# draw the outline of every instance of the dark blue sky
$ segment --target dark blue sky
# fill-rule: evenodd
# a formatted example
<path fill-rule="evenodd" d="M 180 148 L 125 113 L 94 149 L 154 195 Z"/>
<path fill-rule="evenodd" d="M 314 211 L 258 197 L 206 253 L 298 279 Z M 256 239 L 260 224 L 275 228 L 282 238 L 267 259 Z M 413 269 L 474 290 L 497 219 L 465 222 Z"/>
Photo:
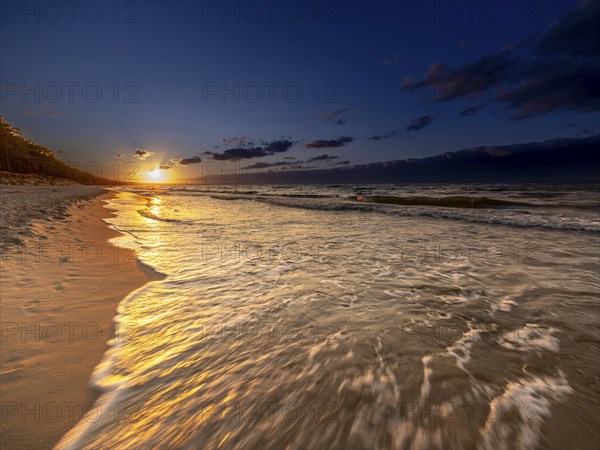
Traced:
<path fill-rule="evenodd" d="M 597 2 L 557 1 L 474 1 L 220 2 L 119 2 L 73 2 L 72 8 L 61 2 L 2 2 L 1 47 L 2 114 L 27 137 L 63 153 L 58 155 L 67 162 L 109 164 L 114 160 L 139 162 L 142 171 L 169 164 L 178 177 L 195 176 L 200 168 L 191 157 L 248 164 L 303 161 L 325 154 L 339 157 L 328 164 L 346 160 L 354 163 L 427 156 L 471 146 L 539 141 L 560 136 L 582 136 L 599 132 L 597 77 L 597 30 L 583 28 L 598 20 Z"/>

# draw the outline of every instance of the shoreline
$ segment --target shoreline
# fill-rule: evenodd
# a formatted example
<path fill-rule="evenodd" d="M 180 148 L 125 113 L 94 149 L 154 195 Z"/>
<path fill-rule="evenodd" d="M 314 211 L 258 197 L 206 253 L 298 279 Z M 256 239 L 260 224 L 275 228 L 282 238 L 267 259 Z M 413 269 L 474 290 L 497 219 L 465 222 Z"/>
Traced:
<path fill-rule="evenodd" d="M 8 230 L 13 231 L 10 221 L 18 219 L 20 227 L 7 235 L 10 246 L 3 248 L 0 276 L 2 284 L 0 314 L 2 318 L 0 364 L 0 391 L 3 407 L 0 429 L 0 447 L 7 449 L 31 448 L 50 449 L 85 415 L 91 419 L 102 413 L 95 404 L 100 392 L 89 384 L 91 375 L 103 356 L 113 335 L 113 323 L 118 304 L 125 296 L 154 278 L 140 266 L 132 250 L 118 249 L 108 240 L 122 235 L 102 220 L 115 214 L 105 207 L 104 201 L 116 195 L 101 188 L 77 187 L 43 189 L 20 186 L 14 191 L 2 191 L 3 215 L 8 221 Z M 45 195 L 53 198 L 39 203 Z"/>

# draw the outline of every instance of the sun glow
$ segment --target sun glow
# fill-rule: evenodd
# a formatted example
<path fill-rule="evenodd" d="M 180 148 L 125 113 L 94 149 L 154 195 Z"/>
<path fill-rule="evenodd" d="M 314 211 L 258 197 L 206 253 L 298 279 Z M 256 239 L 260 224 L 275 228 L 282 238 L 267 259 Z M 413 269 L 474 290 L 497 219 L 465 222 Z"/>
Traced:
<path fill-rule="evenodd" d="M 147 172 L 146 174 L 149 179 L 155 182 L 158 182 L 164 179 L 163 172 L 158 168 L 154 168 L 156 169 Z"/>

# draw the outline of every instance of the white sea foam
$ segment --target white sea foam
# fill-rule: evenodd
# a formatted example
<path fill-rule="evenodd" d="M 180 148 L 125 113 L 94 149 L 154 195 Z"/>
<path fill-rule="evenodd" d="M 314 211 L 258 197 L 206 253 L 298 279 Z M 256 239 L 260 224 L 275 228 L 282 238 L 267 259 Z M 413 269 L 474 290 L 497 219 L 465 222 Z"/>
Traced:
<path fill-rule="evenodd" d="M 504 333 L 499 342 L 504 348 L 521 351 L 536 350 L 546 350 L 554 352 L 559 352 L 559 339 L 553 335 L 560 331 L 551 327 L 545 327 L 535 324 L 527 324 L 519 328 Z"/>
<path fill-rule="evenodd" d="M 478 447 L 482 449 L 515 448 L 533 448 L 539 443 L 540 430 L 544 420 L 551 415 L 552 402 L 561 400 L 572 391 L 563 372 L 559 370 L 556 377 L 544 376 L 523 378 L 515 382 L 507 383 L 502 394 L 492 399 L 490 403 L 490 413 L 481 432 L 482 439 Z"/>

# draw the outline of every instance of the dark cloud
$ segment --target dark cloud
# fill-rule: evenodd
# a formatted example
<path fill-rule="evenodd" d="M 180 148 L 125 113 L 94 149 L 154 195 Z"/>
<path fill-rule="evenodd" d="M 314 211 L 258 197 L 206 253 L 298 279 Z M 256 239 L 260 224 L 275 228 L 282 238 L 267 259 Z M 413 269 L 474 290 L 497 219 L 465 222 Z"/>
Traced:
<path fill-rule="evenodd" d="M 171 169 L 171 166 L 169 165 L 160 165 L 159 168 L 159 170 L 167 170 Z"/>
<path fill-rule="evenodd" d="M 407 131 L 414 131 L 419 130 L 426 127 L 430 125 L 435 117 L 434 115 L 426 115 L 413 119 L 411 122 L 406 128 Z"/>
<path fill-rule="evenodd" d="M 236 161 L 267 156 L 288 151 L 293 146 L 293 141 L 289 140 L 275 140 L 275 141 L 264 143 L 264 147 L 261 146 L 257 147 L 239 147 L 226 150 L 221 153 L 211 153 L 213 160 L 228 161 Z"/>
<path fill-rule="evenodd" d="M 389 65 L 393 64 L 398 61 L 399 56 L 398 54 L 394 54 L 391 56 L 387 56 L 383 58 L 383 60 L 377 62 L 378 64 L 385 65 Z"/>
<path fill-rule="evenodd" d="M 346 160 L 344 161 L 340 161 L 335 163 L 334 165 L 336 166 L 345 165 L 349 165 L 350 163 L 351 162 Z"/>
<path fill-rule="evenodd" d="M 532 67 L 525 82 L 501 96 L 499 100 L 507 104 L 506 109 L 518 110 L 508 119 L 517 120 L 539 116 L 552 111 L 569 110 L 580 112 L 592 112 L 600 110 L 600 79 L 599 75 L 600 65 L 583 61 L 570 63 L 552 61 L 544 64 L 540 63 L 537 67 Z"/>
<path fill-rule="evenodd" d="M 282 159 L 287 160 L 294 160 L 297 158 L 295 157 L 291 156 L 287 156 Z"/>
<path fill-rule="evenodd" d="M 306 148 L 317 148 L 315 149 L 324 148 L 334 148 L 341 147 L 354 141 L 354 137 L 341 137 L 336 139 L 330 140 L 316 140 L 305 145 Z"/>
<path fill-rule="evenodd" d="M 284 161 L 280 161 L 278 162 L 272 163 L 260 162 L 249 165 L 244 167 L 244 169 L 258 169 L 265 168 L 283 166 L 294 165 L 297 163 L 292 163 Z"/>
<path fill-rule="evenodd" d="M 135 152 L 134 151 L 133 156 L 137 158 L 137 159 L 144 160 L 149 157 L 155 154 L 152 152 L 146 149 L 137 148 Z"/>
<path fill-rule="evenodd" d="M 46 114 L 50 116 L 55 118 L 60 116 L 61 115 L 57 112 L 52 110 L 46 110 L 44 106 L 42 106 L 42 109 L 24 109 L 23 111 L 26 116 L 31 117 L 36 117 L 42 114 Z"/>
<path fill-rule="evenodd" d="M 175 158 L 170 160 L 170 162 L 176 165 L 186 165 L 197 164 L 202 162 L 202 159 L 198 156 L 193 156 L 189 158 L 183 158 L 179 159 Z"/>
<path fill-rule="evenodd" d="M 180 165 L 186 165 L 197 164 L 203 161 L 202 160 L 201 158 L 197 156 L 192 156 L 194 157 L 180 159 L 179 162 Z"/>
<path fill-rule="evenodd" d="M 23 111 L 25 116 L 31 117 L 35 117 L 39 115 L 40 113 L 39 111 L 32 109 L 24 109 Z"/>
<path fill-rule="evenodd" d="M 239 161 L 243 159 L 249 159 L 253 158 L 266 156 L 268 155 L 261 146 L 257 148 L 237 148 L 229 149 L 221 153 L 215 153 L 211 156 L 214 160 L 225 161 Z"/>
<path fill-rule="evenodd" d="M 377 141 L 389 138 L 396 135 L 398 131 L 394 130 L 386 134 L 377 136 L 372 136 L 367 139 L 372 140 L 373 140 Z"/>
<path fill-rule="evenodd" d="M 233 145 L 237 147 L 243 147 L 247 145 L 253 145 L 255 144 L 249 142 L 247 137 L 245 136 L 240 136 L 242 137 L 224 138 L 220 142 L 225 145 Z"/>
<path fill-rule="evenodd" d="M 117 154 L 116 157 L 116 159 L 121 159 L 126 155 L 124 154 Z"/>
<path fill-rule="evenodd" d="M 265 152 L 269 153 L 269 154 L 285 152 L 289 150 L 293 144 L 293 141 L 289 140 L 276 140 L 265 144 Z"/>
<path fill-rule="evenodd" d="M 518 59 L 507 50 L 503 50 L 490 55 L 486 55 L 477 62 L 472 64 L 465 64 L 455 68 L 450 68 L 442 64 L 433 64 L 423 79 L 411 85 L 412 89 L 426 88 L 432 90 L 433 95 L 428 96 L 437 102 L 444 102 L 459 99 L 466 99 L 475 100 L 492 88 L 508 82 L 513 83 L 518 81 L 519 77 L 514 71 L 515 67 L 518 63 Z"/>
<path fill-rule="evenodd" d="M 306 161 L 307 163 L 319 161 L 330 161 L 336 159 L 338 159 L 338 156 L 331 156 L 327 154 L 324 154 L 319 156 L 311 158 Z"/>
<path fill-rule="evenodd" d="M 413 86 L 414 84 L 414 77 L 412 76 L 406 76 L 401 83 L 401 87 L 404 88 L 408 88 Z"/>
<path fill-rule="evenodd" d="M 258 169 L 271 167 L 274 165 L 270 163 L 258 162 L 260 163 L 256 163 L 243 167 L 246 169 Z"/>
<path fill-rule="evenodd" d="M 339 117 L 350 110 L 349 108 L 343 108 L 336 111 L 324 113 L 320 115 L 324 122 L 328 122 L 335 125 L 344 125 L 348 122 L 346 119 Z"/>
<path fill-rule="evenodd" d="M 473 115 L 474 114 L 484 108 L 484 106 L 482 105 L 475 105 L 477 106 L 470 107 L 465 109 L 461 111 L 460 115 L 464 117 Z"/>
<path fill-rule="evenodd" d="M 535 52 L 540 56 L 578 58 L 598 58 L 600 54 L 600 3 L 596 0 L 587 0 L 582 2 L 558 21 L 549 25 L 539 37 L 535 43 Z"/>
<path fill-rule="evenodd" d="M 348 112 L 351 110 L 348 108 L 341 108 L 336 111 L 330 112 L 328 112 L 321 114 L 321 117 L 324 122 L 329 122 L 339 118 L 340 116 L 346 112 Z"/>
<path fill-rule="evenodd" d="M 600 17 L 600 3 L 596 0 L 582 1 L 578 6 L 558 20 L 512 48 L 506 48 L 483 57 L 477 62 L 452 68 L 439 64 L 433 64 L 422 80 L 411 84 L 412 89 L 425 88 L 433 90 L 436 95 L 434 101 L 445 102 L 457 99 L 484 100 L 488 103 L 500 103 L 505 105 L 504 111 L 510 110 L 515 111 L 508 120 L 518 120 L 542 115 L 554 111 L 567 110 L 581 112 L 594 112 L 600 110 Z"/>

